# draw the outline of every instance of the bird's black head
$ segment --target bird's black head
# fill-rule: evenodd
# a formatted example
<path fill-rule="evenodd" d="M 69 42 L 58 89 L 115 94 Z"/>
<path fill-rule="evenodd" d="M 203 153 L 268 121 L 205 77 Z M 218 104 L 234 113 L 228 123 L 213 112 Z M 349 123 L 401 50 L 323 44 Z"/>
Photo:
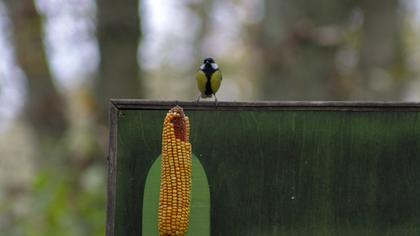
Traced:
<path fill-rule="evenodd" d="M 200 67 L 200 69 L 204 71 L 211 72 L 219 69 L 218 65 L 215 62 L 212 58 L 207 58 L 205 59 L 204 59 L 203 63 Z"/>
<path fill-rule="evenodd" d="M 207 58 L 205 59 L 204 59 L 203 63 L 206 64 L 216 63 L 215 62 L 213 58 Z"/>

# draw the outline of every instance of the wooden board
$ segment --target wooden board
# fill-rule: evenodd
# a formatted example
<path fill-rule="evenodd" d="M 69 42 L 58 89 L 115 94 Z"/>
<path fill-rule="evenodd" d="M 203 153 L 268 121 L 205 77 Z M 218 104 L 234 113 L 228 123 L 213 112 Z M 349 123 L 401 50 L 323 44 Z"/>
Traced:
<path fill-rule="evenodd" d="M 207 176 L 210 189 L 210 225 L 211 235 L 420 235 L 420 105 L 416 103 L 354 103 L 342 102 L 234 103 L 220 102 L 217 107 L 212 103 L 203 103 L 177 102 L 184 108 L 191 121 L 191 141 L 194 153 L 202 164 Z M 162 122 L 167 111 L 175 102 L 159 102 L 136 100 L 112 100 L 109 171 L 107 235 L 142 235 L 143 196 L 147 176 L 154 161 L 160 155 Z"/>

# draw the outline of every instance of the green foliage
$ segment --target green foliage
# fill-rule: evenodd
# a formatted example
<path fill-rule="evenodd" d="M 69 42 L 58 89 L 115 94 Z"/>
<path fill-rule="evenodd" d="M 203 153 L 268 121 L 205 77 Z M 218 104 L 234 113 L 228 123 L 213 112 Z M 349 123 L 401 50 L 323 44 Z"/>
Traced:
<path fill-rule="evenodd" d="M 58 170 L 47 168 L 39 172 L 34 178 L 31 192 L 30 217 L 26 217 L 20 225 L 23 235 L 32 236 L 42 236 L 55 235 L 59 236 L 82 235 L 104 235 L 105 233 L 105 183 L 104 165 L 91 167 L 90 173 L 97 178 L 91 186 L 83 186 L 83 182 L 89 182 L 89 176 L 77 176 L 69 170 Z"/>

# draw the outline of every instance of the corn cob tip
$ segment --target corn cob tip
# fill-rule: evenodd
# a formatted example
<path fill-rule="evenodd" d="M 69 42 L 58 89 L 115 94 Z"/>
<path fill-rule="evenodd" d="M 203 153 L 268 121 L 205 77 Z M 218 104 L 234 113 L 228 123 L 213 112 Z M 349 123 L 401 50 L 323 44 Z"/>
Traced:
<path fill-rule="evenodd" d="M 168 119 L 168 122 L 172 123 L 174 127 L 175 136 L 176 138 L 181 140 L 182 141 L 187 142 L 189 138 L 189 121 L 183 110 L 183 108 L 177 105 L 169 110 L 168 114 L 166 119 Z"/>
<path fill-rule="evenodd" d="M 181 115 L 185 116 L 183 109 L 183 108 L 178 105 L 175 106 L 169 110 L 169 112 L 173 112 L 183 114 Z"/>

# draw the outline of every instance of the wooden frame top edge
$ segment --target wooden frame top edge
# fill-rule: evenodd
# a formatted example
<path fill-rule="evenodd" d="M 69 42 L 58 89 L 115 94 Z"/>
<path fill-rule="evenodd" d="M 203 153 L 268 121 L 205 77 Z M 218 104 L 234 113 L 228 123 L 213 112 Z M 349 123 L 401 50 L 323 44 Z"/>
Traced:
<path fill-rule="evenodd" d="M 202 101 L 198 103 L 194 101 L 159 100 L 131 99 L 110 99 L 111 105 L 116 107 L 119 110 L 165 110 L 176 105 L 180 105 L 187 110 L 329 110 L 333 111 L 352 110 L 404 110 L 420 110 L 420 102 L 404 102 L 382 101 L 369 101 L 365 102 L 359 101 L 267 101 L 245 102 L 235 102 L 219 101 L 216 106 L 215 102 Z"/>

